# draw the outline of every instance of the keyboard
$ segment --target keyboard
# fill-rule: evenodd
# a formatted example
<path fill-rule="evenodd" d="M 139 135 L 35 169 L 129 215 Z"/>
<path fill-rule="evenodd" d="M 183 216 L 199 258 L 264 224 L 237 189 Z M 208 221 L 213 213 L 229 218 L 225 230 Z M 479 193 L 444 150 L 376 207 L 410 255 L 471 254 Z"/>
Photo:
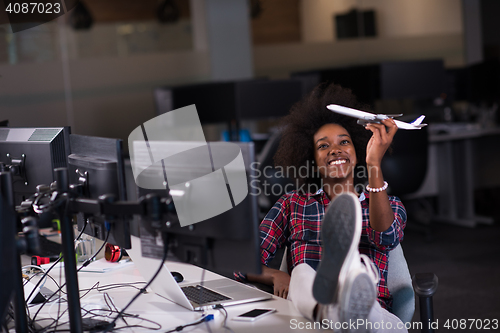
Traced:
<path fill-rule="evenodd" d="M 214 302 L 218 302 L 231 299 L 230 298 L 199 285 L 195 286 L 180 287 L 186 296 L 190 301 L 200 305 L 209 303 Z"/>

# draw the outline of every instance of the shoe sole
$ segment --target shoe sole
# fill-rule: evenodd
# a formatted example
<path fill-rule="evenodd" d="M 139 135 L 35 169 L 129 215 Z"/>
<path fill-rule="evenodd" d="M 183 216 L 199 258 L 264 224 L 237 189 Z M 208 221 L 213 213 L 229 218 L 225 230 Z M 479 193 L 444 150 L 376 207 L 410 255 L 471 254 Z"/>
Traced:
<path fill-rule="evenodd" d="M 317 270 L 313 286 L 313 295 L 318 302 L 322 304 L 330 304 L 334 302 L 341 270 L 348 256 L 350 251 L 358 251 L 358 246 L 361 230 L 361 223 L 356 223 L 356 220 L 361 218 L 358 198 L 352 194 L 342 194 L 334 199 L 324 216 L 321 228 L 322 246 L 322 257 Z M 356 243 L 354 241 L 357 236 Z M 334 239 L 338 241 L 330 241 Z"/>
<path fill-rule="evenodd" d="M 342 293 L 340 296 L 340 302 L 339 319 L 342 324 L 343 333 L 356 332 L 368 332 L 366 321 L 376 298 L 376 291 L 372 280 L 369 275 L 363 272 L 350 276 L 344 285 Z M 363 320 L 362 325 L 350 325 L 353 323 L 358 323 L 359 319 Z"/>

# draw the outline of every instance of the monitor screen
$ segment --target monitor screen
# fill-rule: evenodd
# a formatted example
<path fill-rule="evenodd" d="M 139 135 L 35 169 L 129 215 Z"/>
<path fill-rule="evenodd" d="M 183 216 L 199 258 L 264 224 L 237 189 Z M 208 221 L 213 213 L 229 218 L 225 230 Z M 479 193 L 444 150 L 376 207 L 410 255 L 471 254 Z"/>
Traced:
<path fill-rule="evenodd" d="M 302 82 L 298 80 L 270 80 L 259 78 L 255 79 L 224 82 L 214 82 L 181 86 L 156 88 L 154 92 L 157 114 L 161 114 L 190 105 L 195 104 L 202 124 L 217 123 L 228 123 L 235 121 L 282 117 L 288 113 L 291 106 L 301 98 L 302 92 Z"/>
<path fill-rule="evenodd" d="M 381 99 L 432 99 L 438 97 L 446 90 L 445 81 L 445 72 L 443 60 L 423 60 L 419 61 L 409 61 L 385 62 L 380 65 Z"/>
<path fill-rule="evenodd" d="M 57 128 L 0 128 L 0 161 L 12 174 L 15 205 L 19 205 L 34 194 L 37 186 L 42 184 L 49 185 L 55 180 L 54 175 L 54 168 L 67 167 L 67 157 L 70 151 L 69 143 L 70 127 L 59 127 Z"/>
<path fill-rule="evenodd" d="M 446 90 L 446 80 L 444 64 L 443 60 L 437 59 L 430 60 L 398 61 L 383 62 L 379 64 L 372 64 L 322 69 L 293 73 L 292 78 L 300 79 L 306 84 L 308 92 L 317 84 L 324 82 L 333 82 L 351 90 L 361 102 L 373 105 L 377 100 L 394 99 L 411 99 L 416 100 L 437 98 Z"/>
<path fill-rule="evenodd" d="M 490 59 L 476 64 L 470 65 L 467 69 L 466 83 L 465 83 L 468 101 L 476 103 L 498 103 L 500 94 L 500 61 L 497 59 Z"/>
<path fill-rule="evenodd" d="M 285 116 L 289 113 L 291 106 L 295 103 L 300 100 L 302 93 L 302 82 L 298 80 L 258 80 L 254 81 L 246 81 L 238 82 L 236 86 L 238 119 L 245 120 L 272 118 L 277 118 Z"/>
<path fill-rule="evenodd" d="M 82 197 L 97 199 L 102 195 L 109 194 L 114 195 L 115 199 L 122 201 L 127 199 L 123 155 L 122 140 L 116 139 L 77 135 L 70 135 L 71 153 L 68 157 L 68 166 L 69 180 L 72 187 L 76 187 Z M 85 229 L 85 233 L 102 240 L 106 239 L 109 226 L 109 233 L 108 242 L 126 249 L 131 247 L 130 241 L 129 220 L 125 218 L 117 218 L 112 221 L 105 221 L 104 218 L 91 215 L 87 216 L 80 212 L 77 216 L 78 226 L 81 231 L 85 219 L 90 223 Z"/>
<path fill-rule="evenodd" d="M 361 65 L 357 66 L 350 66 L 334 68 L 329 68 L 313 70 L 309 71 L 292 73 L 292 78 L 302 80 L 305 88 L 303 92 L 305 94 L 310 92 L 320 83 L 332 82 L 340 85 L 345 88 L 349 88 L 355 94 L 359 101 L 369 104 L 373 104 L 376 100 L 380 98 L 380 69 L 378 65 Z"/>
<path fill-rule="evenodd" d="M 233 271 L 240 271 L 259 274 L 261 267 L 260 260 L 258 226 L 257 187 L 253 182 L 256 178 L 255 160 L 253 143 L 237 143 L 243 157 L 246 174 L 246 186 L 249 192 L 241 201 L 235 200 L 236 204 L 230 209 L 217 215 L 197 223 L 182 227 L 178 221 L 168 221 L 168 226 L 165 230 L 169 236 L 169 246 L 171 253 L 179 260 L 197 265 L 226 276 L 232 276 Z M 139 226 L 143 256 L 162 258 L 162 247 L 158 245 L 159 230 L 153 228 L 144 218 Z M 180 177 L 191 177 L 196 174 L 206 173 L 205 166 L 196 167 L 190 164 Z M 167 196 L 168 182 L 163 189 L 150 190 L 138 187 L 139 196 L 143 196 L 149 193 L 155 193 L 162 196 Z M 202 196 L 214 196 L 216 192 L 215 188 L 212 194 L 201 192 Z M 185 195 L 200 196 L 200 193 L 190 193 L 187 189 Z M 231 180 L 231 172 L 227 170 L 227 178 Z M 232 197 L 237 198 L 234 192 Z M 208 143 L 211 148 L 213 143 Z M 195 202 L 204 203 L 200 200 Z M 176 207 L 178 211 L 182 208 Z M 229 186 L 226 179 L 226 186 Z M 217 165 L 214 170 L 218 170 Z"/>
<path fill-rule="evenodd" d="M 154 92 L 157 113 L 161 114 L 190 105 L 195 104 L 202 124 L 211 123 L 226 123 L 235 119 L 235 90 L 234 83 L 230 82 L 215 82 L 211 83 L 206 83 L 189 85 L 172 87 L 164 87 L 156 88 Z"/>

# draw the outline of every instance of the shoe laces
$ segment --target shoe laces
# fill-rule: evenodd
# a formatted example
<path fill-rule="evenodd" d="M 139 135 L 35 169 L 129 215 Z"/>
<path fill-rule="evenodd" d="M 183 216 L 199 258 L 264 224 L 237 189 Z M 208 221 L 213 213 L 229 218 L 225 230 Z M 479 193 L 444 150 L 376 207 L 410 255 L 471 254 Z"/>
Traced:
<path fill-rule="evenodd" d="M 367 273 L 375 284 L 379 283 L 380 278 L 380 274 L 378 268 L 368 256 L 364 254 L 360 254 L 361 261 L 362 261 L 367 269 Z"/>

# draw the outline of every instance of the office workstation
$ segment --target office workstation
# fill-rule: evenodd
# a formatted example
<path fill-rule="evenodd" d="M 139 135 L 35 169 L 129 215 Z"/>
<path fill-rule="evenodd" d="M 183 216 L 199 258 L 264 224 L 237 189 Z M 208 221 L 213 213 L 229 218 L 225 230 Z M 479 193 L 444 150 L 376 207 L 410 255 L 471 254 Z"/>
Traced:
<path fill-rule="evenodd" d="M 399 120 L 410 122 L 424 114 L 427 127 L 418 132 L 399 130 L 393 142 L 393 152 L 384 157 L 383 165 L 389 193 L 400 197 L 409 215 L 402 246 L 410 273 L 434 272 L 440 280 L 434 303 L 434 316 L 441 324 L 451 319 L 474 318 L 484 320 L 498 318 L 498 288 L 491 278 L 499 271 L 489 263 L 497 252 L 492 244 L 498 236 L 498 212 L 494 209 L 498 196 L 498 106 L 500 92 L 494 13 L 499 13 L 493 1 L 445 1 L 440 5 L 428 0 L 406 5 L 385 0 L 370 5 L 352 0 L 341 3 L 301 0 L 222 1 L 218 0 L 164 1 L 162 7 L 148 0 L 139 8 L 130 1 L 102 3 L 95 0 L 81 0 L 77 9 L 83 22 L 70 21 L 71 11 L 49 22 L 14 32 L 5 13 L 0 15 L 0 49 L 0 160 L 12 175 L 13 206 L 24 207 L 14 230 L 4 230 L 6 239 L 34 223 L 41 231 L 40 246 L 71 256 L 69 228 L 75 238 L 85 228 L 77 243 L 74 270 L 59 264 L 50 274 L 40 292 L 46 297 L 57 290 L 67 276 L 68 282 L 38 314 L 36 327 L 60 330 L 79 325 L 91 316 L 110 323 L 150 279 L 133 262 L 134 253 L 114 264 L 103 258 L 107 243 L 118 253 L 130 249 L 137 238 L 160 266 L 163 239 L 168 238 L 171 247 L 164 265 L 168 270 L 183 275 L 179 287 L 200 281 L 235 280 L 232 272 L 258 270 L 260 262 L 258 225 L 283 193 L 277 190 L 298 186 L 274 169 L 274 155 L 280 141 L 279 123 L 293 105 L 319 83 L 332 81 L 347 87 L 376 114 L 405 114 Z M 167 188 L 145 189 L 137 186 L 128 137 L 136 129 L 148 137 L 147 123 L 169 112 L 195 104 L 206 143 L 194 143 L 194 156 L 178 154 L 162 167 L 180 170 L 172 196 Z M 182 165 L 188 158 L 208 157 L 220 142 L 236 144 L 244 161 L 248 179 L 248 197 L 239 203 L 223 166 L 236 157 L 222 156 L 220 167 L 230 189 L 227 206 L 234 208 L 192 225 L 180 226 L 171 207 L 190 179 L 215 172 Z M 184 331 L 244 332 L 259 329 L 282 331 L 306 330 L 312 322 L 302 316 L 290 301 L 276 296 L 267 288 L 269 299 L 236 305 L 208 311 L 215 319 L 188 327 Z M 131 325 L 129 331 L 168 330 L 198 321 L 204 315 L 152 286 L 135 300 L 116 323 L 116 329 Z M 2 283 L 14 285 L 16 276 L 6 273 L 32 262 L 26 244 L 19 264 L 15 253 L 4 258 Z M 234 321 L 235 316 L 256 308 L 272 308 L 278 310 L 254 322 Z M 202 190 L 194 185 L 191 195 L 219 198 L 228 195 L 225 187 Z M 66 213 L 47 203 L 57 200 L 55 193 L 68 193 Z M 49 185 L 64 174 L 52 170 L 67 167 L 67 189 Z M 8 313 L 22 312 L 21 300 L 5 289 L 1 295 L 19 306 Z M 165 210 L 160 224 L 152 214 L 155 197 Z M 65 223 L 42 211 L 51 208 L 72 217 Z M 79 272 L 82 263 L 102 247 L 95 260 Z M 28 324 L 40 306 L 28 305 Z M 412 322 L 422 321 L 417 299 Z M 10 332 L 21 324 L 6 316 Z M 152 168 L 140 178 L 144 180 L 161 172 Z M 15 246 L 11 240 L 2 243 L 2 253 Z M 67 288 L 79 291 L 80 298 L 64 294 Z M 364 32 L 358 31 L 360 18 L 368 20 Z M 156 150 L 151 137 L 152 151 L 137 151 L 147 157 Z M 92 244 L 91 254 L 83 254 L 87 243 Z M 210 210 L 215 206 L 207 200 L 203 209 Z M 280 268 L 281 255 L 276 255 L 275 267 Z M 170 145 L 172 155 L 182 151 Z M 467 299 L 471 307 L 457 306 Z M 152 275 L 158 267 L 151 265 L 148 273 Z M 13 141 L 24 148 L 13 150 Z M 434 13 L 421 18 L 419 12 Z M 110 192 L 114 197 L 98 198 Z"/>
<path fill-rule="evenodd" d="M 105 328 L 103 322 L 113 323 L 108 329 L 128 327 L 140 330 L 175 328 L 198 320 L 207 315 L 218 318 L 209 327 L 215 331 L 231 326 L 233 317 L 256 308 L 275 308 L 278 314 L 266 324 L 281 326 L 286 332 L 292 318 L 297 325 L 305 325 L 307 320 L 299 316 L 289 302 L 226 278 L 236 271 L 259 273 L 260 267 L 257 233 L 257 212 L 255 191 L 245 182 L 246 191 L 251 191 L 235 208 L 207 220 L 202 224 L 181 228 L 168 187 L 154 191 L 138 188 L 133 177 L 126 180 L 126 175 L 131 175 L 130 163 L 124 163 L 120 140 L 69 134 L 71 153 L 68 157 L 67 168 L 62 167 L 40 174 L 38 180 L 56 180 L 51 189 L 38 187 L 36 194 L 27 196 L 25 187 L 36 181 L 37 170 L 43 171 L 43 163 L 32 164 L 34 146 L 43 142 L 43 138 L 37 141 L 32 133 L 41 129 L 7 129 L 9 133 L 3 145 L 14 159 L 22 150 L 26 162 L 15 165 L 10 162 L 3 164 L 2 181 L 2 199 L 12 203 L 18 197 L 17 211 L 24 225 L 39 215 L 32 231 L 38 238 L 38 224 L 42 225 L 50 218 L 60 220 L 61 233 L 51 237 L 63 242 L 62 251 L 64 257 L 73 259 L 41 265 L 41 269 L 52 270 L 51 275 L 36 278 L 40 271 L 35 270 L 33 282 L 24 285 L 24 296 L 31 301 L 31 293 L 42 293 L 42 305 L 28 305 L 29 317 L 21 320 L 23 306 L 15 311 L 16 331 L 22 331 L 25 324 L 33 329 L 68 328 L 75 332 L 83 330 Z M 109 259 L 107 266 L 103 259 L 97 262 L 74 260 L 73 237 L 78 241 L 84 231 L 88 235 L 117 246 L 120 251 L 128 250 L 136 265 Z M 9 260 L 22 253 L 45 257 L 46 249 L 36 249 L 39 244 L 24 230 L 25 251 L 11 251 L 2 262 L 4 274 L 13 276 L 18 269 L 16 260 Z M 238 149 L 249 175 L 244 178 L 252 179 L 250 164 L 255 160 L 253 143 L 241 143 Z M 10 228 L 2 233 L 2 251 L 7 253 L 9 247 L 16 246 L 15 231 Z M 216 301 L 198 300 L 203 290 L 199 286 L 206 285 L 211 292 L 220 289 L 224 298 Z M 16 219 L 10 206 L 4 205 L 2 209 L 2 220 L 16 228 Z M 221 152 L 216 143 L 211 143 L 214 163 L 224 163 L 227 147 Z M 186 176 L 187 164 L 176 162 L 183 176 L 188 177 L 205 172 L 198 167 L 192 168 Z M 199 195 L 203 185 L 193 179 L 185 196 Z M 11 186 L 15 167 L 18 175 L 23 175 L 25 179 L 20 188 Z M 179 287 L 195 289 L 191 304 Z M 6 311 L 11 294 L 2 294 L 2 312 Z M 140 300 L 126 312 L 125 304 L 138 295 Z M 23 292 L 17 289 L 13 292 L 16 302 L 22 302 Z M 240 329 L 253 329 L 252 323 L 234 323 Z M 139 324 L 130 324 L 129 311 L 133 311 L 132 317 L 139 315 Z M 158 276 L 154 273 L 166 258 L 169 251 L 169 259 Z M 69 129 L 52 129 L 55 138 Z M 131 188 L 130 193 L 136 199 L 127 201 L 126 186 Z M 152 290 L 144 298 L 149 281 L 154 282 Z M 26 140 L 15 133 L 31 131 Z M 73 218 L 77 224 L 79 235 L 73 235 Z M 97 314 L 103 311 L 105 304 L 110 305 L 108 315 Z M 28 289 L 40 281 L 42 288 Z M 172 163 L 165 159 L 170 176 Z M 117 294 L 102 291 L 117 288 Z M 29 257 L 23 256 L 24 264 L 30 264 Z M 183 208 L 178 201 L 177 209 L 180 215 Z M 169 184 L 172 188 L 176 180 L 174 175 Z M 232 179 L 230 167 L 226 177 Z M 233 306 L 234 312 L 222 305 Z M 233 186 L 235 201 L 238 194 Z M 52 147 L 52 152 L 63 145 Z M 179 283 L 173 278 L 180 275 Z M 52 161 L 45 160 L 50 167 Z M 153 172 L 145 177 L 157 175 Z M 147 313 L 144 318 L 139 314 Z M 120 322 L 124 317 L 124 326 Z"/>

